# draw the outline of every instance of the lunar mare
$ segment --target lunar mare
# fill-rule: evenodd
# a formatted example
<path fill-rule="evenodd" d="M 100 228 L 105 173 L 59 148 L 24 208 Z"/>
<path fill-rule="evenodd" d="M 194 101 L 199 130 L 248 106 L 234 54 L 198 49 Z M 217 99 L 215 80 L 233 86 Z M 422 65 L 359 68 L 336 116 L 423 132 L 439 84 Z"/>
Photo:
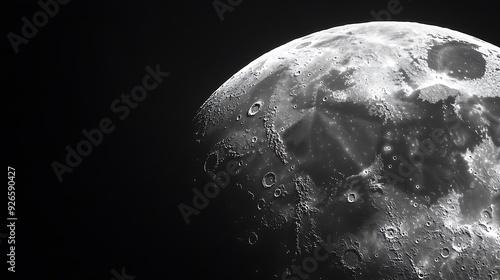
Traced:
<path fill-rule="evenodd" d="M 231 210 L 242 218 L 234 222 L 247 231 L 253 245 L 279 235 L 276 247 L 268 249 L 278 255 L 275 274 L 284 279 L 301 279 L 289 267 L 300 262 L 329 237 L 334 255 L 325 262 L 326 268 L 308 273 L 313 280 L 341 276 L 346 279 L 500 279 L 500 48 L 477 38 L 450 29 L 408 22 L 372 22 L 331 28 L 291 41 L 257 58 L 219 87 L 201 107 L 196 116 L 198 140 L 208 147 L 205 171 L 216 172 L 226 161 L 237 160 L 244 169 L 234 180 L 243 196 L 234 196 L 255 205 L 249 209 L 232 205 Z"/>

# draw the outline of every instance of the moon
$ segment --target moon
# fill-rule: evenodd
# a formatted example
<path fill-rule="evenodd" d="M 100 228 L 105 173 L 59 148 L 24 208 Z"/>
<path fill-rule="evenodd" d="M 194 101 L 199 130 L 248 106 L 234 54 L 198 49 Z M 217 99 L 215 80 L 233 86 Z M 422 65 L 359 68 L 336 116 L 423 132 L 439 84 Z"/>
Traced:
<path fill-rule="evenodd" d="M 273 257 L 274 272 L 265 279 L 381 279 L 500 279 L 500 48 L 477 38 L 450 29 L 410 22 L 368 22 L 331 28 L 291 41 L 259 57 L 235 74 L 215 91 L 201 107 L 195 117 L 197 141 L 206 146 L 205 171 L 216 173 L 231 161 L 238 161 L 240 173 L 230 179 L 236 201 L 227 202 L 228 209 L 238 217 L 233 223 L 241 230 L 239 238 L 251 248 L 261 243 L 274 244 L 265 249 Z"/>

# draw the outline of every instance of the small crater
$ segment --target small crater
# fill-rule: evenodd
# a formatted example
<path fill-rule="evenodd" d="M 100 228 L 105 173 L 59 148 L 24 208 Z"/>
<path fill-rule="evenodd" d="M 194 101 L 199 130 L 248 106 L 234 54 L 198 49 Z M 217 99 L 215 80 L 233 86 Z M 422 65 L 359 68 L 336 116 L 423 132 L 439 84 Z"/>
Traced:
<path fill-rule="evenodd" d="M 252 105 L 248 111 L 248 116 L 253 116 L 258 113 L 263 105 L 263 102 L 261 101 L 257 101 Z"/>
<path fill-rule="evenodd" d="M 277 198 L 281 196 L 282 192 L 283 191 L 279 188 L 276 188 L 273 195 Z"/>
<path fill-rule="evenodd" d="M 219 155 L 217 151 L 213 152 L 211 152 L 207 157 L 204 163 L 204 171 L 207 172 L 215 172 L 216 168 L 217 169 L 219 162 Z"/>
<path fill-rule="evenodd" d="M 249 237 L 248 240 L 248 241 L 250 245 L 254 245 L 258 240 L 258 236 L 255 232 L 251 232 Z"/>
<path fill-rule="evenodd" d="M 390 226 L 385 229 L 384 234 L 387 240 L 388 239 L 393 239 L 397 237 L 397 229 L 391 226 Z"/>
<path fill-rule="evenodd" d="M 262 210 L 264 208 L 265 204 L 265 200 L 266 199 L 262 198 L 258 201 L 257 206 L 258 210 Z"/>
<path fill-rule="evenodd" d="M 481 213 L 481 218 L 485 220 L 492 220 L 492 214 L 491 212 L 487 210 L 483 210 Z"/>
<path fill-rule="evenodd" d="M 262 184 L 265 188 L 269 188 L 273 186 L 275 184 L 276 180 L 276 174 L 272 172 L 267 172 L 269 173 L 266 173 L 262 180 Z"/>

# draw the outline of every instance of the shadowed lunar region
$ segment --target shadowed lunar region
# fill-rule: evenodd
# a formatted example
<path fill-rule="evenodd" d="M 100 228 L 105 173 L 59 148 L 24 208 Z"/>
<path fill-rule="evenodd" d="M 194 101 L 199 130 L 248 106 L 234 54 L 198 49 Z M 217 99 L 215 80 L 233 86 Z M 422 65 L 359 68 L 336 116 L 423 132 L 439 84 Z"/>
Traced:
<path fill-rule="evenodd" d="M 257 58 L 219 87 L 201 107 L 195 117 L 198 141 L 207 148 L 205 170 L 216 173 L 233 160 L 239 161 L 241 171 L 222 192 L 235 191 L 234 200 L 228 203 L 228 209 L 235 217 L 234 226 L 242 229 L 240 238 L 250 246 L 258 246 L 261 242 L 273 245 L 263 249 L 273 256 L 275 271 L 264 279 L 500 279 L 500 48 L 471 36 L 445 28 L 406 22 L 371 22 L 331 28 L 291 41 Z"/>

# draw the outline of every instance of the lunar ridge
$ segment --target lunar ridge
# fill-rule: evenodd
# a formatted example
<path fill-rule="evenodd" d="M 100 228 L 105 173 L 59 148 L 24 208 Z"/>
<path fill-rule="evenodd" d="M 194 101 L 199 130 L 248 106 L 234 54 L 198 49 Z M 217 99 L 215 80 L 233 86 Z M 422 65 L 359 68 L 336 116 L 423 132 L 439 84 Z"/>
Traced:
<path fill-rule="evenodd" d="M 273 236 L 282 235 L 272 253 L 277 255 L 274 274 L 265 279 L 301 279 L 291 267 L 295 265 L 302 267 L 303 261 L 321 244 L 328 242 L 331 257 L 307 273 L 312 280 L 340 276 L 344 279 L 500 279 L 500 48 L 469 35 L 445 28 L 409 22 L 369 22 L 330 28 L 289 42 L 255 59 L 218 88 L 201 107 L 195 117 L 198 141 L 208 144 L 207 161 L 215 154 L 218 162 L 207 170 L 215 173 L 225 163 L 236 160 L 242 171 L 230 181 L 238 186 L 231 191 L 247 194 L 244 198 L 256 206 L 250 209 L 231 206 L 231 210 L 241 218 L 234 224 L 259 238 L 251 246 Z"/>

